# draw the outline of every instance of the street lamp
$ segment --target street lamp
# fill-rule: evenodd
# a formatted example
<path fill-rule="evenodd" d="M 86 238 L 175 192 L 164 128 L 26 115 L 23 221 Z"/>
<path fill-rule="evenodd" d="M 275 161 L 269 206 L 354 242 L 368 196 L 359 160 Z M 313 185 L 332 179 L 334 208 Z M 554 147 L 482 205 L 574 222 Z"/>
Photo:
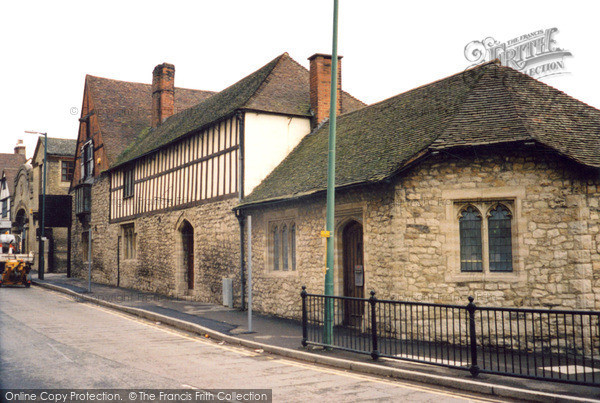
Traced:
<path fill-rule="evenodd" d="M 40 266 L 38 270 L 38 277 L 40 280 L 44 280 L 45 260 L 44 254 L 45 228 L 45 210 L 46 188 L 46 176 L 47 154 L 47 134 L 45 131 L 44 133 L 35 131 L 25 131 L 25 133 L 31 134 L 44 135 L 44 148 L 43 171 L 43 176 L 42 180 L 43 184 L 42 197 L 41 224 L 40 231 L 39 254 L 39 258 Z"/>

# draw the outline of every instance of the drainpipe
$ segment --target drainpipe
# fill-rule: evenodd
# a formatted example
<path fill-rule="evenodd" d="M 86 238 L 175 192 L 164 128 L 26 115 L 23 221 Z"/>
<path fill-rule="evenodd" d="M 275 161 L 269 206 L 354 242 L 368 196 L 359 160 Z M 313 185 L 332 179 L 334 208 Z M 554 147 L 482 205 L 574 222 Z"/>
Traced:
<path fill-rule="evenodd" d="M 236 118 L 238 126 L 238 139 L 239 143 L 238 154 L 238 201 L 240 204 L 244 196 L 244 113 L 239 110 L 236 114 Z M 245 288 L 244 253 L 244 216 L 243 211 L 239 210 L 235 212 L 239 223 L 240 237 L 240 280 L 241 302 L 241 309 L 245 311 Z"/>

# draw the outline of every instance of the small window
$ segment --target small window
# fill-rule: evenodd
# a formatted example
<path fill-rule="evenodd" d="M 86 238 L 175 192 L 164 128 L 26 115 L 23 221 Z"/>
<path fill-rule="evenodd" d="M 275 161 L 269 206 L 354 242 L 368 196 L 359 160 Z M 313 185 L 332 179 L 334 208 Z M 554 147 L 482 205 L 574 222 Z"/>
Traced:
<path fill-rule="evenodd" d="M 495 271 L 508 272 L 512 271 L 512 248 L 511 225 L 511 215 L 509 209 L 499 204 L 497 207 L 490 211 L 488 219 L 489 259 L 490 271 Z"/>
<path fill-rule="evenodd" d="M 269 225 L 269 256 L 270 266 L 272 270 L 277 271 L 281 270 L 283 271 L 296 270 L 296 227 L 294 222 L 290 220 L 282 220 Z"/>
<path fill-rule="evenodd" d="M 3 218 L 7 217 L 8 213 L 8 201 L 9 200 L 6 199 L 2 200 L 2 216 Z"/>
<path fill-rule="evenodd" d="M 291 267 L 294 272 L 296 269 L 296 228 L 295 224 L 292 224 L 290 232 L 290 236 L 291 258 Z"/>
<path fill-rule="evenodd" d="M 274 226 L 272 231 L 273 241 L 273 251 L 272 255 L 273 263 L 273 270 L 279 270 L 279 262 L 280 258 L 279 253 L 279 230 L 277 226 Z"/>
<path fill-rule="evenodd" d="M 64 182 L 71 182 L 73 176 L 74 166 L 74 162 L 72 161 L 61 161 L 61 181 Z"/>
<path fill-rule="evenodd" d="M 81 155 L 81 160 L 82 180 L 85 180 L 93 175 L 94 160 L 93 151 L 93 145 L 92 141 L 87 141 L 82 148 Z"/>
<path fill-rule="evenodd" d="M 477 209 L 472 206 L 469 206 L 461 212 L 459 220 L 460 244 L 460 251 L 461 271 L 466 272 L 479 272 L 483 270 L 482 259 L 482 254 L 481 215 Z"/>
<path fill-rule="evenodd" d="M 286 271 L 287 271 L 289 267 L 288 254 L 288 233 L 287 226 L 284 224 L 281 231 L 282 251 L 282 259 L 281 257 L 282 265 L 282 269 Z"/>
<path fill-rule="evenodd" d="M 133 197 L 134 193 L 134 170 L 132 169 L 128 169 L 124 171 L 124 179 L 123 198 Z"/>
<path fill-rule="evenodd" d="M 136 259 L 136 235 L 134 229 L 134 225 L 132 224 L 122 225 L 123 243 L 123 253 L 124 259 Z"/>

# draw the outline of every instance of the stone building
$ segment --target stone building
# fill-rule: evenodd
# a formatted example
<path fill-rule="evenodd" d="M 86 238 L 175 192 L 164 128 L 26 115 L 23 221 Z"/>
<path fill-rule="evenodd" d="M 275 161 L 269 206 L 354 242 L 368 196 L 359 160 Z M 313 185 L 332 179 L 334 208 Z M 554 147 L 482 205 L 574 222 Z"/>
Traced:
<path fill-rule="evenodd" d="M 600 111 L 530 77 L 492 62 L 407 92 L 338 118 L 337 135 L 336 209 L 334 239 L 336 250 L 334 277 L 336 295 L 367 297 L 370 290 L 376 291 L 378 297 L 400 300 L 466 304 L 466 297 L 473 294 L 480 305 L 600 309 Z M 305 284 L 309 292 L 323 293 L 325 258 L 325 239 L 318 236 L 325 226 L 328 124 L 301 141 L 300 145 L 236 208 L 237 214 L 252 215 L 253 305 L 260 311 L 297 318 L 301 315 L 300 289 Z M 345 312 L 345 321 L 351 323 L 360 312 Z"/>
<path fill-rule="evenodd" d="M 323 111 L 318 109 L 324 98 L 329 96 L 329 82 L 330 56 L 317 54 L 312 57 L 310 72 L 285 53 L 231 86 L 178 113 L 177 90 L 174 86 L 174 67 L 166 63 L 154 68 L 152 90 L 146 100 L 139 100 L 139 104 L 151 103 L 151 116 L 140 125 L 129 145 L 104 168 L 93 167 L 86 171 L 93 172 L 93 184 L 89 189 L 91 196 L 91 220 L 74 235 L 75 242 L 87 243 L 91 232 L 92 273 L 96 281 L 213 302 L 221 301 L 224 279 L 232 282 L 236 305 L 242 304 L 242 258 L 240 247 L 242 226 L 232 211 L 242 195 L 249 192 L 318 124 Z M 363 107 L 363 103 L 342 92 L 340 87 L 339 112 L 347 112 Z M 75 190 L 84 193 L 86 180 L 74 179 Z M 80 146 L 85 147 L 85 122 L 80 131 Z M 83 269 L 84 257 L 75 257 Z M 75 215 L 83 216 L 80 208 Z M 82 173 L 87 169 L 82 162 Z M 82 248 L 82 255 L 89 251 Z"/>
<path fill-rule="evenodd" d="M 0 225 L 0 233 L 4 233 L 11 230 L 11 208 L 14 199 L 15 181 L 15 177 L 20 166 L 26 162 L 25 147 L 20 139 L 17 145 L 14 149 L 14 153 L 10 154 L 4 153 L 0 154 L 0 202 L 1 206 Z"/>
<path fill-rule="evenodd" d="M 95 278 L 102 282 L 104 265 L 104 253 L 108 254 L 111 249 L 118 248 L 119 238 L 109 239 L 104 237 L 104 229 L 108 222 L 108 195 L 106 184 L 108 176 L 105 172 L 116 161 L 119 156 L 157 116 L 153 116 L 153 96 L 154 86 L 147 84 L 122 81 L 86 75 L 76 149 L 75 166 L 70 192 L 74 197 L 73 203 L 72 260 L 74 275 L 80 275 L 88 262 L 89 232 L 95 233 L 93 240 Z M 212 92 L 172 87 L 171 91 L 177 111 L 184 110 L 211 96 Z"/>
<path fill-rule="evenodd" d="M 39 256 L 36 234 L 41 224 L 39 198 L 43 190 L 44 137 L 39 138 L 31 162 L 21 165 L 15 179 L 15 194 L 13 208 L 13 218 L 12 222 L 13 232 L 20 234 L 22 238 L 22 249 L 24 253 L 34 252 L 36 256 L 36 267 Z M 46 184 L 46 195 L 67 195 L 74 170 L 74 157 L 76 141 L 72 139 L 48 138 L 47 153 Z M 46 270 L 50 272 L 67 272 L 68 228 L 52 228 L 46 225 L 46 244 L 45 248 L 46 258 Z M 46 207 L 47 214 L 51 213 Z"/>

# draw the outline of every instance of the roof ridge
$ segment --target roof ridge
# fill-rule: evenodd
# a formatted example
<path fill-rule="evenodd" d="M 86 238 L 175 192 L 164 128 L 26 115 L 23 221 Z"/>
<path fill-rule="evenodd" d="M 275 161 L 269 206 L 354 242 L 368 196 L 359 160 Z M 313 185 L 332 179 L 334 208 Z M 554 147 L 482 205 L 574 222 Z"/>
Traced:
<path fill-rule="evenodd" d="M 282 61 L 284 57 L 293 60 L 286 51 L 268 63 L 264 66 L 254 72 L 258 71 L 272 63 L 275 62 L 268 73 L 265 76 L 261 83 L 257 86 L 256 90 L 251 93 L 248 97 L 241 105 L 241 108 L 245 106 L 260 93 L 269 82 L 269 80 L 275 69 Z"/>

